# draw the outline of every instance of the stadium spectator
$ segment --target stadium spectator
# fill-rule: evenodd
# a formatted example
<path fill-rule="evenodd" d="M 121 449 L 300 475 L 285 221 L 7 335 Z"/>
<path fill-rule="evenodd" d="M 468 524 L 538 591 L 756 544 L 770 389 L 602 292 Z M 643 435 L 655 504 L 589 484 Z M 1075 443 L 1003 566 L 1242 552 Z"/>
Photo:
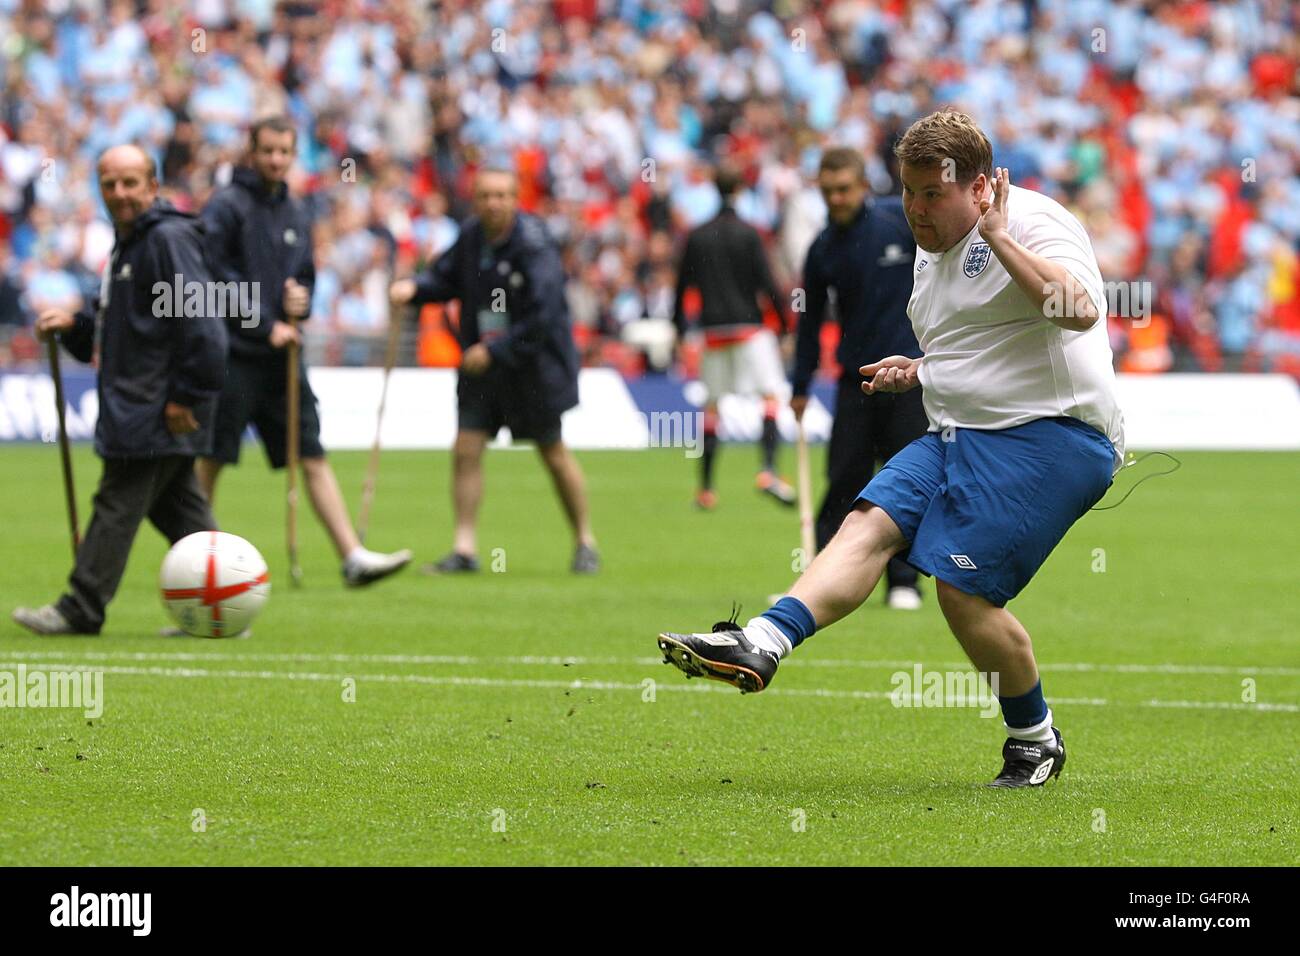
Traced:
<path fill-rule="evenodd" d="M 0 244 L 0 326 L 21 327 L 28 321 L 24 300 L 24 291 L 20 279 L 11 269 L 12 257 L 7 246 Z"/>

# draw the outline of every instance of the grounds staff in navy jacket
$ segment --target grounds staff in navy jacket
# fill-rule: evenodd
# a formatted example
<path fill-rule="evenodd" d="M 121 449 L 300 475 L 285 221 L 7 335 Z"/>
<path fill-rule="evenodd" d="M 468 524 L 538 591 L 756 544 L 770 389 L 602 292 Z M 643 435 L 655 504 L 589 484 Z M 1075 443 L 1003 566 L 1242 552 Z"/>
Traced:
<path fill-rule="evenodd" d="M 286 178 L 293 162 L 297 130 L 286 116 L 270 116 L 257 120 L 249 130 L 249 165 L 235 168 L 232 182 L 212 196 L 201 214 L 208 238 L 208 254 L 217 278 L 258 292 L 247 296 L 249 314 L 227 316 L 231 354 L 218 406 L 212 451 L 199 459 L 197 470 L 201 486 L 211 500 L 222 467 L 239 461 L 243 434 L 251 421 L 255 426 L 273 470 L 286 465 L 288 421 L 288 363 L 284 346 L 301 342 L 299 330 L 286 319 L 308 319 L 315 274 L 310 218 L 302 204 L 289 194 Z M 316 400 L 299 352 L 299 449 L 308 497 L 341 558 L 343 581 L 349 586 L 366 585 L 399 571 L 412 558 L 408 549 L 386 554 L 363 548 L 352 525 L 342 493 L 319 439 L 320 426 Z"/>
<path fill-rule="evenodd" d="M 453 496 L 457 520 L 452 553 L 424 570 L 438 573 L 478 571 L 476 521 L 482 490 L 481 456 L 487 443 L 504 424 L 515 439 L 533 440 L 554 481 L 577 542 L 571 570 L 580 574 L 598 571 L 598 559 L 588 517 L 584 478 L 578 463 L 561 440 L 561 414 L 578 403 L 578 363 L 565 296 L 565 276 L 559 251 L 539 218 L 517 211 L 517 179 L 512 171 L 488 168 L 476 174 L 473 198 L 474 216 L 463 223 L 456 243 L 418 278 L 394 281 L 389 293 L 394 305 L 460 300 L 459 342 L 463 351 L 458 380 L 458 427 L 453 456 Z"/>
<path fill-rule="evenodd" d="M 929 428 L 919 388 L 901 394 L 863 394 L 858 368 L 881 355 L 898 354 L 916 358 L 922 355 L 906 311 L 912 291 L 916 245 L 897 198 L 870 198 L 862 156 L 851 148 L 830 148 L 822 156 L 818 180 L 831 220 L 808 250 L 804 271 L 807 311 L 799 318 L 791 406 L 798 419 L 806 409 L 809 386 L 820 357 L 819 333 L 832 290 L 842 334 L 836 358 L 841 368 L 828 459 L 829 486 L 815 525 L 818 549 L 825 547 L 874 473 L 876 460 L 883 463 Z M 897 557 L 887 565 L 888 601 L 892 607 L 913 608 L 919 605 L 916 569 Z"/>
<path fill-rule="evenodd" d="M 193 471 L 194 456 L 208 453 L 217 395 L 223 382 L 227 340 L 223 320 L 211 315 L 175 314 L 174 284 L 201 289 L 206 304 L 212 279 L 202 252 L 200 224 L 157 198 L 158 186 L 153 159 L 136 145 L 121 145 L 103 152 L 97 166 L 101 194 L 113 221 L 116 239 L 96 303 L 74 315 L 60 309 L 48 309 L 38 317 L 37 332 L 44 339 L 61 332 L 64 347 L 79 360 L 89 363 L 98 344 L 98 415 L 94 447 L 104 462 L 87 533 L 80 546 L 67 591 L 55 605 L 14 611 L 14 619 L 37 634 L 79 633 L 98 634 L 105 620 L 105 607 L 116 593 L 137 529 L 146 516 L 172 543 L 193 532 L 217 528 Z"/>

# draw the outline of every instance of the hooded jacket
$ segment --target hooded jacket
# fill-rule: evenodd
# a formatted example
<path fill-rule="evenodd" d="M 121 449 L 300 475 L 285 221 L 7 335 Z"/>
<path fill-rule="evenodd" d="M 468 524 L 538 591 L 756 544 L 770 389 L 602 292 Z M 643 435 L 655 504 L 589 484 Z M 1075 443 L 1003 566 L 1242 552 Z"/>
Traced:
<path fill-rule="evenodd" d="M 200 455 L 210 453 L 216 400 L 224 382 L 227 345 L 226 327 L 210 306 L 219 304 L 199 238 L 202 228 L 196 218 L 159 199 L 136 219 L 128 235 L 117 237 L 100 294 L 76 315 L 76 325 L 61 337 L 65 348 L 80 361 L 90 362 L 94 356 L 97 316 L 99 320 L 98 417 L 95 433 L 95 451 L 104 458 L 144 458 L 167 455 Z M 165 425 L 164 407 L 169 401 L 191 408 L 201 428 L 189 435 L 172 435 Z"/>

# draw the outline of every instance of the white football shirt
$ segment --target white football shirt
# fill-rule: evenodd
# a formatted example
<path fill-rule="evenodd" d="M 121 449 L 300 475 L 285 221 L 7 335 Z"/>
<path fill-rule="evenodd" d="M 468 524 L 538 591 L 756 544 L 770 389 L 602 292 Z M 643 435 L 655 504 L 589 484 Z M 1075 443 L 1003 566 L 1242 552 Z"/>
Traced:
<path fill-rule="evenodd" d="M 1046 417 L 1074 417 L 1100 430 L 1115 445 L 1118 469 L 1124 456 L 1123 415 L 1117 404 L 1113 366 L 1105 319 L 1107 307 L 1102 278 L 1089 238 L 1079 221 L 1056 201 L 1037 192 L 1012 185 L 1007 204 L 1009 235 L 1030 251 L 1061 264 L 1088 290 L 1102 318 L 1086 332 L 1069 331 L 1051 322 L 1026 297 L 979 234 L 978 223 L 950 249 L 938 255 L 918 248 L 914 265 L 914 288 L 907 311 L 924 356 L 918 372 L 931 431 L 953 426 L 992 430 L 1004 429 Z"/>

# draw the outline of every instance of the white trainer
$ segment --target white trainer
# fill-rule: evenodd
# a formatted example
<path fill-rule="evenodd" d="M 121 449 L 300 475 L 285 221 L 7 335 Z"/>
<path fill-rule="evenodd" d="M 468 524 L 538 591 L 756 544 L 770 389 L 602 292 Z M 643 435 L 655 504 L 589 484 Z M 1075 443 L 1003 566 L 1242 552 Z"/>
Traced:
<path fill-rule="evenodd" d="M 887 605 L 890 609 L 901 610 L 917 610 L 921 608 L 921 600 L 919 592 L 915 587 L 890 587 L 887 598 Z"/>
<path fill-rule="evenodd" d="M 413 558 L 412 550 L 404 549 L 388 554 L 362 549 L 360 553 L 344 562 L 342 570 L 345 584 L 350 587 L 357 587 L 367 585 L 393 574 L 405 567 Z"/>

